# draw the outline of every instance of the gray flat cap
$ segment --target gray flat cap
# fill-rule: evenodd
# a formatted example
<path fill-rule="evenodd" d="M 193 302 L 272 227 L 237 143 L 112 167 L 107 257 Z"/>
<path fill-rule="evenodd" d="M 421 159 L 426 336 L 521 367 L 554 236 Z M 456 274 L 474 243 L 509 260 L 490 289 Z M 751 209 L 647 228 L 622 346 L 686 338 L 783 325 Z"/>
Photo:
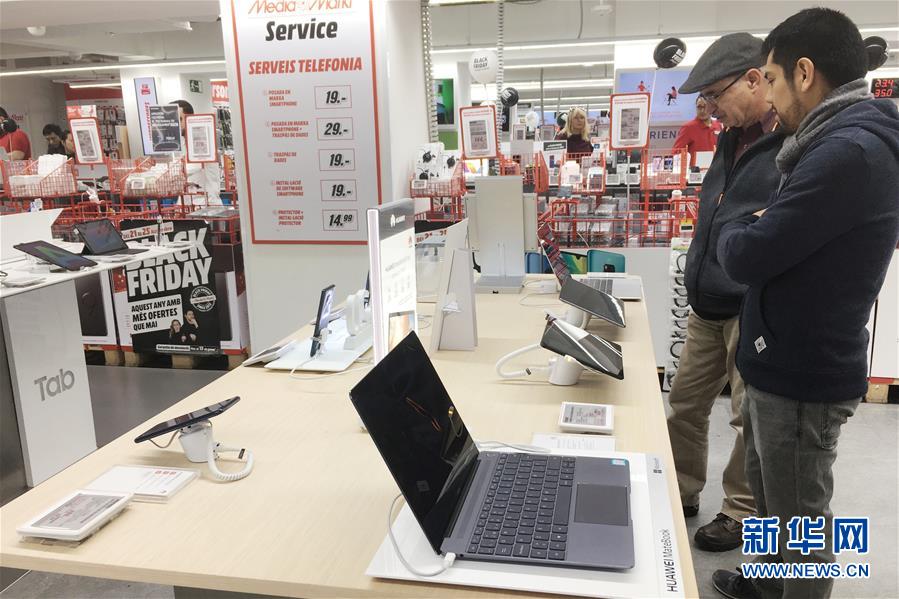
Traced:
<path fill-rule="evenodd" d="M 764 41 L 745 32 L 727 34 L 721 37 L 708 47 L 696 63 L 685 82 L 679 89 L 680 93 L 689 94 L 694 93 L 724 78 L 752 68 L 760 67 L 765 61 L 761 54 Z"/>

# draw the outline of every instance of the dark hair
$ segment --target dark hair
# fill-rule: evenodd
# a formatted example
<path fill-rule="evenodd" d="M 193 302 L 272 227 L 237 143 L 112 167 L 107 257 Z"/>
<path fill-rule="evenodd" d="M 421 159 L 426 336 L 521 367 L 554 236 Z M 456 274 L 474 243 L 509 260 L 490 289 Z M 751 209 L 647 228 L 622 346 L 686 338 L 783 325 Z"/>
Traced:
<path fill-rule="evenodd" d="M 63 132 L 61 128 L 57 125 L 51 123 L 44 126 L 42 131 L 42 135 L 45 136 L 52 134 L 55 134 L 62 139 L 65 137 Z"/>
<path fill-rule="evenodd" d="M 764 41 L 762 49 L 764 61 L 773 50 L 772 61 L 783 69 L 790 83 L 797 61 L 804 56 L 813 62 L 816 70 L 821 73 L 830 85 L 835 88 L 865 76 L 867 69 L 866 51 L 858 27 L 844 14 L 836 10 L 818 7 L 803 10 L 785 20 L 772 30 Z"/>
<path fill-rule="evenodd" d="M 184 100 L 176 100 L 169 103 L 172 105 L 178 105 L 183 110 L 184 114 L 194 114 L 194 109 L 192 105 L 188 101 Z"/>
<path fill-rule="evenodd" d="M 5 118 L 9 118 L 9 116 L 6 110 L 2 107 L 0 107 L 0 117 Z"/>

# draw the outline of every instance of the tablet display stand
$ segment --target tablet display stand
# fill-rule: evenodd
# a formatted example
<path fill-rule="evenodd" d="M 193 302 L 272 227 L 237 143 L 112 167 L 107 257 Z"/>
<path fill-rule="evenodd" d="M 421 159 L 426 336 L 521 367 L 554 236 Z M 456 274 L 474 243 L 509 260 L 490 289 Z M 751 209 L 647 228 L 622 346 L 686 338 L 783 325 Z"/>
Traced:
<path fill-rule="evenodd" d="M 472 264 L 472 250 L 456 249 L 444 258 L 451 262 L 442 272 L 435 311 L 431 341 L 431 351 L 446 350 L 474 350 L 478 343 L 474 279 Z"/>

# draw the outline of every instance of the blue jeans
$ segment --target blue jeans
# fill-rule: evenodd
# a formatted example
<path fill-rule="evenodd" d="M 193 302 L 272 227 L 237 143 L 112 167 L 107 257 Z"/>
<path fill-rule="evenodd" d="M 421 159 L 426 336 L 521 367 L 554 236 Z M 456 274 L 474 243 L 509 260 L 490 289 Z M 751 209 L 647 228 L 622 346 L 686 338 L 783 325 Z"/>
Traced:
<path fill-rule="evenodd" d="M 747 478 L 754 495 L 759 517 L 778 516 L 780 520 L 779 554 L 756 557 L 757 562 L 805 563 L 830 563 L 836 561 L 832 552 L 832 514 L 829 504 L 833 494 L 833 464 L 837 455 L 836 449 L 841 427 L 854 413 L 861 398 L 831 403 L 802 402 L 760 391 L 747 383 L 742 406 Z M 830 597 L 833 579 L 752 579 L 753 584 L 764 598 L 813 599 Z M 786 548 L 788 537 L 787 523 L 793 516 L 825 517 L 826 550 L 814 551 L 807 555 Z"/>

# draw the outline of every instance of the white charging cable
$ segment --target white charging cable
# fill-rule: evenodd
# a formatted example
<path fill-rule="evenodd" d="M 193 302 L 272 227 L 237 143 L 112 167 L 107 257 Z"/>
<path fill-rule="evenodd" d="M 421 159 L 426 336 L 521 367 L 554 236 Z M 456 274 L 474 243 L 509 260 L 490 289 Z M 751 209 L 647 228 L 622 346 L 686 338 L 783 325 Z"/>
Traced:
<path fill-rule="evenodd" d="M 236 448 L 226 447 L 214 442 L 209 445 L 207 456 L 207 463 L 214 477 L 225 482 L 231 482 L 243 479 L 251 473 L 254 465 L 254 457 L 252 451 L 241 448 Z M 247 460 L 244 467 L 241 471 L 234 473 L 223 473 L 216 465 L 216 461 L 218 453 L 229 452 L 238 453 L 238 459 L 245 455 Z"/>
<path fill-rule="evenodd" d="M 388 535 L 394 550 L 398 558 L 405 568 L 415 575 L 423 577 L 432 577 L 437 576 L 447 571 L 454 563 L 456 557 L 456 553 L 448 553 L 444 555 L 442 567 L 437 570 L 428 572 L 420 570 L 411 565 L 403 555 L 394 534 L 392 526 L 393 514 L 397 501 L 404 496 L 400 492 L 393 500 L 388 511 L 387 522 Z"/>
<path fill-rule="evenodd" d="M 551 370 L 551 365 L 543 366 L 530 366 L 522 370 L 510 372 L 503 372 L 503 366 L 509 361 L 518 356 L 541 348 L 540 344 L 533 344 L 528 346 L 518 349 L 504 356 L 497 361 L 496 366 L 496 372 L 501 378 L 510 379 L 520 378 L 524 376 L 528 376 L 536 372 L 542 372 Z"/>

